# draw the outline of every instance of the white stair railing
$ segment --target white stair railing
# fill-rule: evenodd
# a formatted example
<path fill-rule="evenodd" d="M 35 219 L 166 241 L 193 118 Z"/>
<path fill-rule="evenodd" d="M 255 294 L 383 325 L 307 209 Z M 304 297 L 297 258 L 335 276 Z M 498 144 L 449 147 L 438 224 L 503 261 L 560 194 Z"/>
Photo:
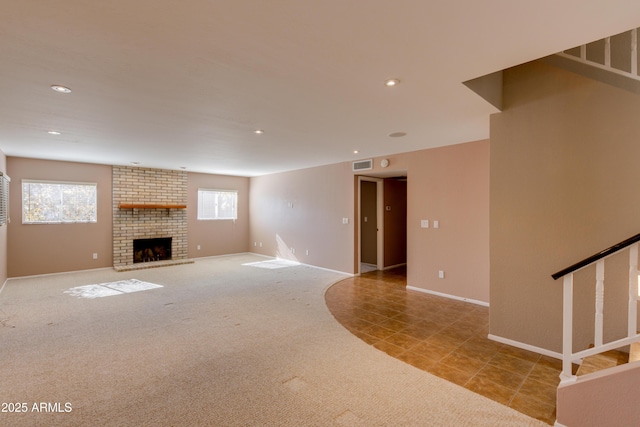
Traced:
<path fill-rule="evenodd" d="M 623 347 L 640 341 L 640 336 L 637 332 L 637 312 L 638 290 L 638 254 L 640 238 L 639 234 L 552 275 L 554 279 L 563 278 L 563 364 L 561 376 L 561 383 L 573 382 L 578 379 L 572 372 L 572 364 L 586 357 Z M 603 342 L 604 328 L 604 300 L 605 278 L 605 259 L 629 247 L 628 314 L 627 337 L 609 342 Z M 596 269 L 595 286 L 595 312 L 594 347 L 577 352 L 573 352 L 573 299 L 574 273 L 595 264 Z"/>
<path fill-rule="evenodd" d="M 636 80 L 640 80 L 638 61 L 638 29 L 633 29 L 619 35 L 607 38 L 558 53 L 559 56 L 613 72 Z"/>

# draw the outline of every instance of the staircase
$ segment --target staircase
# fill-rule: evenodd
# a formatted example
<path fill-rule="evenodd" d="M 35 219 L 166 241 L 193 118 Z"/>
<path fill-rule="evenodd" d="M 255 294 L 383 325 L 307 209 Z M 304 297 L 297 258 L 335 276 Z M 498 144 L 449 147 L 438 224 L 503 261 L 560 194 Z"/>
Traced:
<path fill-rule="evenodd" d="M 638 280 L 639 282 L 638 259 L 640 240 L 640 234 L 631 237 L 570 266 L 552 275 L 555 280 L 563 278 L 563 368 L 561 376 L 561 383 L 575 382 L 577 378 L 573 373 L 572 364 L 577 361 L 599 354 L 625 347 L 640 341 L 640 335 L 637 330 Z M 624 250 L 628 251 L 628 278 L 627 287 L 628 291 L 627 332 L 626 337 L 614 341 L 604 342 L 604 300 L 605 278 L 605 260 Z M 574 274 L 590 266 L 595 266 L 595 299 L 596 303 L 594 317 L 594 344 L 590 349 L 573 352 L 573 336 L 574 326 L 573 322 L 574 302 Z"/>
<path fill-rule="evenodd" d="M 638 53 L 638 34 L 640 29 L 633 29 L 614 36 L 608 37 L 552 55 L 543 59 L 546 62 L 558 67 L 613 86 L 635 93 L 640 95 L 640 59 Z"/>
<path fill-rule="evenodd" d="M 558 55 L 565 57 L 616 73 L 621 74 L 633 79 L 640 80 L 638 72 L 639 67 L 637 45 L 638 29 L 633 29 L 622 33 L 570 49 L 560 53 Z"/>
<path fill-rule="evenodd" d="M 636 392 L 640 379 L 640 354 L 640 335 L 637 322 L 639 296 L 638 289 L 640 273 L 638 265 L 640 234 L 631 237 L 558 272 L 551 276 L 555 279 L 563 279 L 563 367 L 557 392 L 557 413 L 556 426 L 575 426 L 636 425 L 640 417 L 640 407 L 636 403 Z M 604 336 L 605 313 L 604 308 L 605 286 L 605 261 L 617 254 L 628 259 L 626 266 L 612 263 L 626 269 L 627 279 L 622 283 L 616 281 L 608 282 L 607 287 L 625 288 L 628 300 L 626 318 L 626 336 L 612 341 L 605 341 Z M 574 351 L 574 323 L 573 319 L 574 307 L 574 274 L 591 266 L 596 278 L 590 287 L 595 290 L 594 329 L 593 345 L 584 350 Z M 576 362 L 582 365 L 574 372 Z M 629 353 L 620 350 L 629 348 Z M 617 315 L 616 311 L 607 313 Z"/>
<path fill-rule="evenodd" d="M 617 350 L 612 350 L 585 358 L 582 363 L 578 368 L 576 374 L 578 377 L 586 375 L 624 364 L 640 361 L 640 343 L 636 342 L 630 345 L 629 353 Z"/>
<path fill-rule="evenodd" d="M 612 350 L 595 355 L 585 358 L 575 374 L 579 377 L 590 374 L 627 363 L 632 361 L 631 358 L 631 353 L 628 353 L 617 350 Z M 635 354 L 634 356 L 635 360 L 640 360 L 640 354 Z"/>

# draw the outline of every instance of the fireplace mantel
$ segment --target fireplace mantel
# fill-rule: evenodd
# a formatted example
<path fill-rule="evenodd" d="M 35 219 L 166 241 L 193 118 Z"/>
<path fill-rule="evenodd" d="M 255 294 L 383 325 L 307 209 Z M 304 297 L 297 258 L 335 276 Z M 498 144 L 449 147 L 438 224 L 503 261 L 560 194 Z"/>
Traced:
<path fill-rule="evenodd" d="M 120 203 L 119 206 L 120 209 L 186 209 L 188 205 L 184 204 L 152 204 L 130 203 Z"/>

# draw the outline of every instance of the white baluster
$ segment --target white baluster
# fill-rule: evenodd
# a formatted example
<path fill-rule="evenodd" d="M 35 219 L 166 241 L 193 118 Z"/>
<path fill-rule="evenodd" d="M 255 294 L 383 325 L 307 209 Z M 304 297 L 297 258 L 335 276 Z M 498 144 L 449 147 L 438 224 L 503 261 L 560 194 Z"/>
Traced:
<path fill-rule="evenodd" d="M 596 347 L 603 345 L 603 322 L 604 314 L 603 310 L 604 304 L 604 259 L 600 259 L 596 264 L 596 285 L 595 308 L 595 320 L 594 343 Z"/>
<path fill-rule="evenodd" d="M 610 37 L 606 37 L 604 40 L 605 43 L 604 48 L 604 65 L 609 68 L 611 67 L 611 46 Z"/>
<path fill-rule="evenodd" d="M 563 369 L 561 375 L 561 382 L 568 382 L 575 381 L 576 377 L 572 375 L 572 358 L 573 346 L 572 342 L 573 334 L 572 328 L 573 312 L 573 272 L 564 276 L 563 283 Z"/>
<path fill-rule="evenodd" d="M 628 337 L 634 337 L 637 333 L 637 311 L 638 289 L 638 248 L 639 244 L 635 243 L 630 248 L 630 257 L 629 280 L 629 290 L 628 313 Z"/>

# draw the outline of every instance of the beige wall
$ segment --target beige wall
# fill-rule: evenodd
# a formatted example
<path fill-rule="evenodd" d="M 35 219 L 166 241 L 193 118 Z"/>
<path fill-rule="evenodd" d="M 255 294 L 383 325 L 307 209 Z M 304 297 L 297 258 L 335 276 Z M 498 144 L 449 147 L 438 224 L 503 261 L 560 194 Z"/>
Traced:
<path fill-rule="evenodd" d="M 15 277 L 113 266 L 112 257 L 111 166 L 8 157 L 7 162 L 7 171 L 12 180 L 10 193 L 11 201 L 10 211 L 12 220 L 8 232 L 8 277 Z M 95 182 L 98 186 L 98 204 L 97 223 L 87 224 L 22 224 L 21 183 L 23 179 L 37 179 L 57 181 L 84 182 Z M 98 259 L 93 260 L 92 253 L 98 253 Z"/>
<path fill-rule="evenodd" d="M 549 277 L 555 272 L 639 232 L 640 193 L 637 186 L 640 154 L 640 121 L 637 116 L 640 106 L 638 96 L 536 61 L 504 72 L 504 112 L 491 116 L 491 334 L 557 352 L 561 351 L 561 283 Z M 605 340 L 618 337 L 625 332 L 626 308 L 624 272 L 620 283 L 610 279 L 614 266 L 621 265 L 620 259 L 607 263 L 605 302 Z M 593 275 L 581 274 L 577 277 L 575 301 L 586 307 L 576 307 L 575 318 L 586 326 L 574 336 L 577 348 L 584 348 L 593 342 Z"/>
<path fill-rule="evenodd" d="M 489 300 L 489 141 L 484 140 L 411 153 L 407 155 L 408 184 L 407 243 L 408 285 L 454 296 L 484 302 Z M 420 221 L 424 219 L 430 220 L 430 229 L 420 228 Z M 439 270 L 445 271 L 445 279 L 438 279 Z M 439 220 L 439 229 L 434 228 L 433 220 Z"/>
<path fill-rule="evenodd" d="M 0 289 L 6 281 L 8 277 L 7 264 L 7 255 L 8 251 L 7 242 L 7 233 L 8 225 L 3 225 L 5 226 L 0 226 Z M 0 149 L 0 169 L 3 173 L 7 173 L 6 164 L 6 157 L 4 153 Z"/>
<path fill-rule="evenodd" d="M 382 173 L 390 175 L 407 174 L 407 286 L 484 303 L 489 303 L 489 140 L 484 140 L 384 157 L 390 160 L 390 166 L 384 169 L 379 166 L 381 157 L 374 160 L 374 170 L 366 173 L 373 175 Z M 421 220 L 429 220 L 429 228 L 421 228 Z M 445 278 L 440 280 L 437 273 L 444 270 Z M 434 228 L 433 220 L 439 221 L 439 228 Z"/>
<path fill-rule="evenodd" d="M 194 258 L 236 253 L 249 252 L 249 178 L 195 173 L 188 173 L 188 207 L 187 211 L 189 239 L 188 250 L 188 258 Z M 199 188 L 222 190 L 238 190 L 238 217 L 236 221 L 228 220 L 215 220 L 201 221 L 197 220 L 197 192 Z"/>
<path fill-rule="evenodd" d="M 8 228 L 7 249 L 0 259 L 0 275 L 2 272 L 2 259 L 6 259 L 8 264 L 6 277 L 15 277 L 113 266 L 112 195 L 112 166 L 9 157 L 7 161 L 8 175 L 12 178 L 11 189 L 11 216 L 13 221 Z M 194 258 L 249 251 L 249 182 L 249 178 L 188 173 L 188 258 Z M 22 225 L 21 220 L 21 179 L 36 179 L 78 182 L 98 182 L 98 223 L 92 224 Z M 197 221 L 197 188 L 236 189 L 239 196 L 238 221 Z M 2 240 L 5 227 L 0 228 L 0 248 Z M 98 260 L 92 258 L 93 253 L 98 253 Z"/>
<path fill-rule="evenodd" d="M 368 175 L 407 173 L 407 248 L 408 284 L 414 287 L 483 302 L 489 302 L 489 142 L 485 140 L 452 146 L 389 156 L 390 166 L 385 169 L 378 167 L 380 158 L 375 159 L 374 168 Z M 251 250 L 262 254 L 294 259 L 313 265 L 351 273 L 356 272 L 356 254 L 354 219 L 357 206 L 354 202 L 357 180 L 354 180 L 350 162 L 260 177 L 251 178 Z M 420 229 L 420 219 L 440 220 L 440 228 Z M 438 279 L 438 270 L 445 270 L 445 279 Z M 344 217 L 349 217 L 349 225 L 341 224 Z M 291 255 L 290 247 L 296 248 L 296 253 Z"/>
<path fill-rule="evenodd" d="M 188 208 L 189 245 L 188 256 L 192 258 L 249 251 L 296 260 L 311 265 L 349 273 L 356 272 L 355 234 L 357 230 L 355 195 L 356 182 L 349 162 L 253 178 L 245 178 L 189 173 Z M 372 173 L 389 172 L 395 167 L 399 172 L 408 174 L 406 239 L 409 285 L 472 300 L 488 301 L 488 140 L 391 156 L 391 166 L 383 170 L 377 166 Z M 12 179 L 12 200 L 20 200 L 20 183 L 22 179 L 37 179 L 99 182 L 99 224 L 39 225 L 21 225 L 20 203 L 12 203 L 13 223 L 9 232 L 9 277 L 112 266 L 111 193 L 111 167 L 107 166 L 15 158 L 8 158 L 8 172 Z M 196 221 L 197 188 L 237 189 L 239 193 L 239 217 L 235 224 L 229 221 Z M 440 220 L 440 229 L 420 229 L 420 219 Z M 438 270 L 445 270 L 446 279 L 438 279 Z M 99 253 L 98 261 L 90 258 L 93 252 Z M 53 252 L 49 243 L 58 241 Z M 343 218 L 348 218 L 348 224 L 343 224 Z"/>
<path fill-rule="evenodd" d="M 251 211 L 250 226 L 251 234 L 250 239 L 251 251 L 261 254 L 296 260 L 300 262 L 334 270 L 350 273 L 354 273 L 354 185 L 350 162 L 251 178 L 250 185 L 250 201 Z M 349 224 L 343 224 L 342 218 L 348 218 Z M 290 248 L 295 248 L 295 254 L 291 252 Z"/>

